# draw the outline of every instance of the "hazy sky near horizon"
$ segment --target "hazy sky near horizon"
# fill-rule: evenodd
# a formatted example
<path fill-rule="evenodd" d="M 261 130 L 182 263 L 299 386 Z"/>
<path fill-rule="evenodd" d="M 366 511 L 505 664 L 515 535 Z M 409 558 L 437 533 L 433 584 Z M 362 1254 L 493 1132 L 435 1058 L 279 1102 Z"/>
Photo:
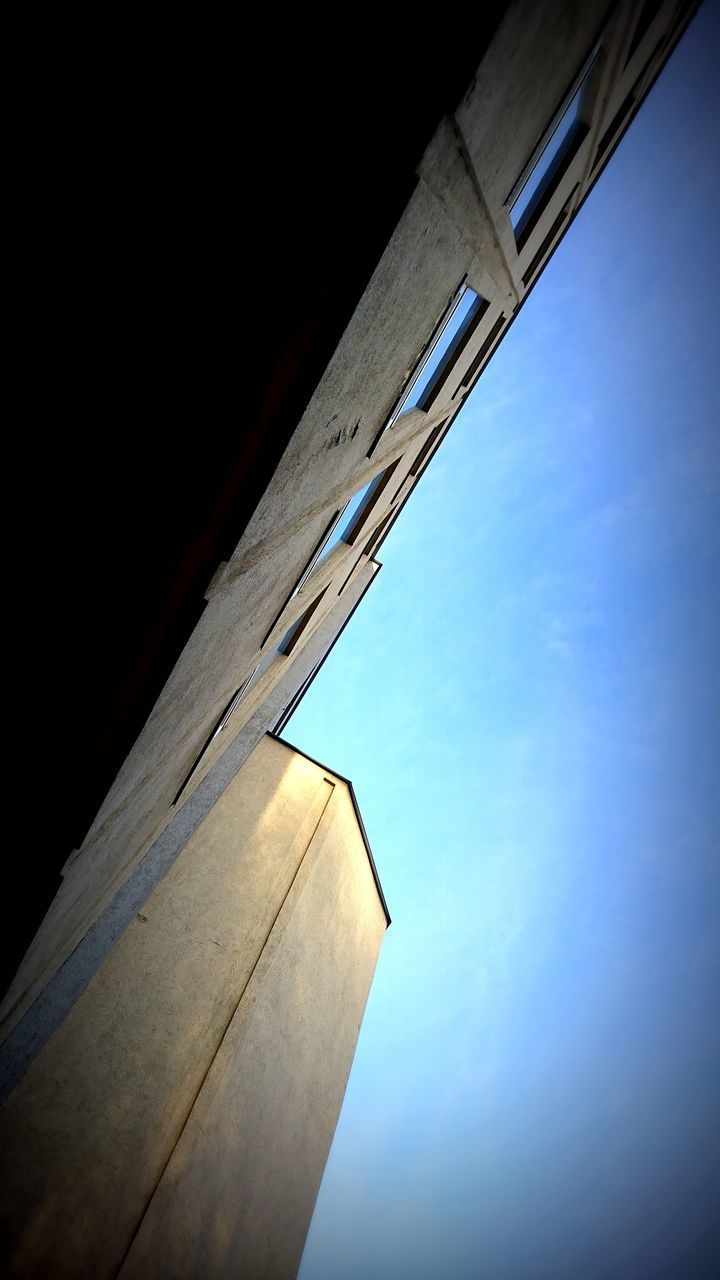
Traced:
<path fill-rule="evenodd" d="M 285 732 L 289 741 L 353 779 L 393 920 L 379 960 L 345 1101 L 303 1258 L 300 1280 L 697 1280 L 720 1272 L 720 610 L 720 327 L 717 301 L 720 221 L 720 2 L 706 1 L 379 553 L 384 567 Z"/>

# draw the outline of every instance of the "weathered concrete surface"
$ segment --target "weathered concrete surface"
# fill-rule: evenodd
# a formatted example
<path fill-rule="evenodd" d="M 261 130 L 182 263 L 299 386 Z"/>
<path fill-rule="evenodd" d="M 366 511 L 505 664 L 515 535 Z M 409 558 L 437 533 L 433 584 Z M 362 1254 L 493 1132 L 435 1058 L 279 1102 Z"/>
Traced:
<path fill-rule="evenodd" d="M 491 303 L 471 338 L 458 354 L 438 395 L 437 410 L 448 427 L 612 150 L 598 158 L 598 141 L 629 93 L 634 101 L 624 128 L 695 7 L 692 0 L 663 4 L 631 59 L 627 57 L 641 8 L 636 0 L 614 5 L 607 0 L 517 0 L 507 11 L 461 103 L 442 120 L 419 165 L 420 180 L 243 535 L 207 591 L 207 607 L 99 811 L 0 1011 L 4 1037 L 57 972 L 174 816 L 173 799 L 235 689 L 265 656 L 270 646 L 321 591 L 328 592 L 293 658 L 270 662 L 234 715 L 234 732 L 242 728 L 287 677 L 288 660 L 302 685 L 298 663 L 313 635 L 343 604 L 340 592 L 348 573 L 363 571 L 355 548 L 340 546 L 313 571 L 298 595 L 291 595 L 331 517 L 367 481 L 399 458 L 398 482 L 388 508 L 377 508 L 376 516 L 394 515 L 413 484 L 402 481 L 437 418 L 435 413 L 403 412 L 389 431 L 379 434 L 458 288 L 467 281 Z M 519 250 L 510 221 L 509 203 L 599 40 L 603 69 L 585 121 L 588 131 Z"/>
<path fill-rule="evenodd" d="M 2 1218 L 9 1273 L 21 1276 L 113 1276 L 118 1270 L 199 1096 L 208 1100 L 208 1081 L 224 1079 L 222 1110 L 250 1106 L 257 1123 L 258 1149 L 232 1123 L 221 1142 L 252 1189 L 253 1205 L 264 1187 L 274 1209 L 283 1196 L 289 1199 L 283 1220 L 294 1220 L 293 1247 L 301 1247 L 336 1120 L 386 919 L 347 785 L 293 750 L 266 736 L 205 819 L 0 1112 L 0 1170 L 5 1191 Z M 241 1025 L 246 1003 L 251 1026 L 259 1016 L 291 1056 L 280 1055 L 274 1076 L 271 1063 L 241 1040 L 231 1053 L 228 1027 Z M 271 1120 L 277 1089 L 284 1095 L 285 1132 L 297 1137 L 296 1161 L 287 1171 L 263 1172 L 263 1158 L 277 1140 Z M 215 1169 L 210 1212 L 214 1221 L 228 1191 L 225 1170 Z M 156 1257 L 148 1274 L 170 1274 Z M 277 1066 L 296 1063 L 279 1085 Z M 253 1223 L 266 1217 L 271 1205 L 250 1214 Z M 208 1228 L 202 1214 L 196 1218 L 198 1237 Z M 210 1070 L 222 1044 L 223 1068 Z M 210 1150 L 203 1160 L 206 1172 L 214 1166 Z"/>
<path fill-rule="evenodd" d="M 403 432 L 390 433 L 370 462 L 366 455 L 403 383 L 472 260 L 472 251 L 428 191 L 419 186 L 303 418 L 269 489 L 212 592 L 205 611 L 97 815 L 69 877 L 28 952 L 1 1010 L 4 1035 L 50 978 L 169 821 L 173 796 L 231 694 L 258 660 L 262 640 L 298 578 L 332 513 L 427 429 L 420 416 Z M 340 552 L 334 561 L 338 590 L 351 567 L 352 552 Z M 238 719 L 253 713 L 250 702 L 238 709 Z M 265 690 L 281 674 L 277 667 Z"/>
<path fill-rule="evenodd" d="M 217 787 L 212 781 L 206 793 L 212 802 L 268 729 L 272 727 L 301 684 L 328 649 L 379 568 L 367 561 L 357 572 L 331 612 L 316 620 L 315 629 L 291 663 L 282 663 L 278 677 L 261 702 L 254 700 L 240 707 L 225 731 L 215 740 L 197 772 L 180 811 L 166 805 L 156 823 L 143 841 L 136 840 L 133 816 L 141 809 L 139 794 L 118 813 L 105 842 L 97 849 L 85 847 L 76 857 L 48 913 L 28 955 L 28 964 L 22 968 L 6 999 L 7 1014 L 4 1032 L 8 1038 L 37 998 L 52 1006 L 53 994 L 46 1001 L 44 988 L 72 956 L 104 912 L 110 910 L 128 877 L 139 867 L 167 832 L 168 844 L 178 851 L 192 829 L 186 803 L 227 751 L 228 741 L 239 743 L 219 772 Z M 159 784 L 155 775 L 145 783 L 149 792 Z M 207 810 L 202 795 L 199 806 L 193 805 L 193 812 Z M 5 1045 L 0 1046 L 0 1062 L 5 1056 Z M 35 1040 L 36 1032 L 31 1029 L 30 1040 Z M 10 1051 L 14 1058 L 16 1050 L 11 1044 Z M 164 858 L 164 844 L 159 855 Z"/>
<path fill-rule="evenodd" d="M 490 214 L 497 219 L 517 178 L 615 6 L 612 0 L 557 0 L 549 7 L 532 0 L 519 0 L 508 10 L 487 52 L 477 76 L 455 114 L 480 177 Z"/>
<path fill-rule="evenodd" d="M 298 681 L 307 678 L 330 645 L 378 571 L 377 564 L 365 564 L 343 594 L 340 608 L 317 629 L 296 664 L 278 683 L 271 694 L 228 745 L 220 735 L 198 773 L 189 797 L 51 979 L 14 1027 L 0 1049 L 0 1102 L 4 1101 L 53 1032 L 57 1029 L 120 937 L 156 887 L 207 814 L 267 731 L 280 719 L 296 692 Z"/>

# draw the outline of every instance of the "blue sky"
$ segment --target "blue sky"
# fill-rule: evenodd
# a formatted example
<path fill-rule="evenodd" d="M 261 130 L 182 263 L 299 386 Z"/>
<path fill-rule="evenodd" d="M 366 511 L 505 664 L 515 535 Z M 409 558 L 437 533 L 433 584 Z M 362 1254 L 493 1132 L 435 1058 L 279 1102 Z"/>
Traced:
<path fill-rule="evenodd" d="M 720 327 L 717 302 L 720 217 L 718 162 L 720 3 L 707 0 L 381 550 L 384 568 L 285 732 L 289 740 L 353 779 L 393 919 L 380 957 L 346 1097 L 304 1255 L 300 1280 L 438 1280 L 700 1280 L 720 1258 L 720 676 L 718 500 L 720 496 Z"/>

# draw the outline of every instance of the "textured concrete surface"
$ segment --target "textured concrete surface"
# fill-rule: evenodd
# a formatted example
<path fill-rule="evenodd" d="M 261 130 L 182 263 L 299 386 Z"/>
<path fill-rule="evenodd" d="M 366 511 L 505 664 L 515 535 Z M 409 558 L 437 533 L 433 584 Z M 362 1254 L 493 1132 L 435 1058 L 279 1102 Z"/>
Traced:
<path fill-rule="evenodd" d="M 288 680 L 297 690 L 306 678 L 299 664 L 307 646 L 344 608 L 343 583 L 364 571 L 363 550 L 341 544 L 311 573 L 300 592 L 292 594 L 329 520 L 367 481 L 398 461 L 397 480 L 372 519 L 393 518 L 413 484 L 408 477 L 413 461 L 436 423 L 447 429 L 590 188 L 692 12 L 693 3 L 663 4 L 632 57 L 628 54 L 641 6 L 634 0 L 611 6 L 608 0 L 517 0 L 507 11 L 462 101 L 441 121 L 418 166 L 419 181 L 243 535 L 206 592 L 206 608 L 87 834 L 0 1010 L 0 1036 L 5 1038 L 69 957 L 174 817 L 173 799 L 235 690 L 260 661 L 264 666 L 232 718 L 234 734 L 272 703 L 279 685 Z M 597 81 L 587 108 L 586 135 L 539 210 L 536 223 L 519 248 L 510 222 L 510 204 L 593 50 L 599 50 Z M 460 345 L 431 413 L 403 412 L 388 432 L 381 429 L 462 283 L 469 282 L 490 304 L 468 341 Z M 274 643 L 323 591 L 322 601 L 292 658 L 271 654 Z M 197 787 L 220 747 L 211 746 L 187 794 Z M 612 121 L 629 94 L 634 106 L 616 129 Z M 600 158 L 599 142 L 609 128 L 612 142 Z"/>
<path fill-rule="evenodd" d="M 2 1216 L 5 1254 L 11 1274 L 26 1276 L 114 1276 L 160 1186 L 179 1186 L 173 1152 L 191 1150 L 202 1163 L 204 1190 L 192 1222 L 183 1206 L 180 1259 L 171 1262 L 176 1271 L 193 1252 L 203 1275 L 221 1274 L 229 1253 L 257 1248 L 256 1232 L 265 1240 L 274 1214 L 284 1226 L 272 1234 L 271 1257 L 299 1257 L 340 1106 L 378 950 L 387 923 L 347 784 L 277 740 L 266 736 L 222 794 L 0 1111 L 0 1170 L 5 1191 Z M 157 1224 L 155 1210 L 127 1261 L 138 1274 L 169 1275 L 174 1223 Z M 192 1118 L 213 1104 L 212 1136 Z"/>
<path fill-rule="evenodd" d="M 306 678 L 327 650 L 376 575 L 377 565 L 365 564 L 343 594 L 341 604 L 319 627 L 298 659 L 229 744 L 221 734 L 197 774 L 188 798 L 62 964 L 15 1024 L 0 1049 L 0 1102 L 4 1100 L 52 1033 L 58 1027 L 111 950 L 221 794 L 266 732 L 280 718 L 301 680 Z M 55 908 L 64 906 L 59 894 Z"/>

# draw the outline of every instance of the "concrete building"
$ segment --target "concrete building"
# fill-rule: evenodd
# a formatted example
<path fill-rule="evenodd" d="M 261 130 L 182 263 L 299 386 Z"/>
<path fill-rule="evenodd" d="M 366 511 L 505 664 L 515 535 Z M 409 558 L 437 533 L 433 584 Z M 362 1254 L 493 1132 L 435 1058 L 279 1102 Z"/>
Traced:
<path fill-rule="evenodd" d="M 687 23 L 695 5 L 678 0 L 660 3 L 517 0 L 500 19 L 469 88 L 436 128 L 418 164 L 415 188 L 339 339 L 235 545 L 205 584 L 201 613 L 153 705 L 143 707 L 144 723 L 81 840 L 64 855 L 61 884 L 1 1007 L 2 1035 L 16 1024 L 152 844 L 168 826 L 231 737 L 253 720 L 257 739 L 277 722 L 280 685 L 290 700 L 308 681 L 306 654 L 321 627 L 326 638 L 312 649 L 312 671 L 378 568 L 377 549 L 588 193 Z M 83 786 L 75 757 L 59 810 L 74 803 Z M 353 524 L 344 508 L 361 496 Z"/>
<path fill-rule="evenodd" d="M 261 740 L 131 921 L 0 1112 L 5 1254 L 11 1273 L 26 1276 L 291 1276 L 296 1272 L 339 1110 L 380 945 L 389 919 L 350 784 L 272 736 Z"/>
<path fill-rule="evenodd" d="M 271 226 L 256 229 L 246 257 L 253 301 L 263 298 L 241 362 L 224 406 L 213 404 L 208 463 L 198 425 L 208 420 L 202 402 L 188 447 L 164 433 L 155 455 L 146 443 L 91 506 L 97 561 L 86 548 L 85 517 L 62 544 L 67 507 L 87 510 L 86 487 L 49 520 L 60 565 L 84 563 L 70 613 L 84 619 L 60 653 L 62 669 L 73 673 L 56 715 L 65 735 L 50 772 L 57 789 L 38 818 L 37 847 L 46 849 L 47 876 L 61 870 L 61 883 L 15 974 L 0 1012 L 9 1106 L 68 1025 L 127 934 L 148 893 L 159 891 L 196 832 L 270 731 L 279 732 L 380 568 L 376 555 L 386 535 L 530 292 L 692 16 L 693 1 L 518 0 L 490 7 L 477 28 L 438 34 L 435 64 L 419 76 L 397 88 L 410 46 L 382 49 L 383 75 L 373 76 L 376 41 L 362 42 L 363 81 L 378 88 L 349 113 L 353 75 L 344 75 L 335 114 L 340 139 L 323 134 L 322 181 L 288 170 L 274 187 L 262 165 L 252 172 Z M 262 117 L 284 138 L 300 111 L 294 148 L 313 164 L 302 104 L 314 94 L 311 62 L 293 88 L 290 116 Z M 289 225 L 297 248 L 288 280 L 305 260 L 300 290 L 265 274 L 287 241 Z M 304 217 L 278 218 L 291 190 L 314 193 Z M 17 916 L 28 924 L 36 879 L 34 865 Z M 155 537 L 138 515 L 160 503 Z M 325 258 L 312 222 L 315 216 L 331 248 Z M 161 502 L 172 474 L 171 520 Z M 213 432 L 224 413 L 233 429 Z M 70 590 L 64 575 L 58 601 Z"/>

